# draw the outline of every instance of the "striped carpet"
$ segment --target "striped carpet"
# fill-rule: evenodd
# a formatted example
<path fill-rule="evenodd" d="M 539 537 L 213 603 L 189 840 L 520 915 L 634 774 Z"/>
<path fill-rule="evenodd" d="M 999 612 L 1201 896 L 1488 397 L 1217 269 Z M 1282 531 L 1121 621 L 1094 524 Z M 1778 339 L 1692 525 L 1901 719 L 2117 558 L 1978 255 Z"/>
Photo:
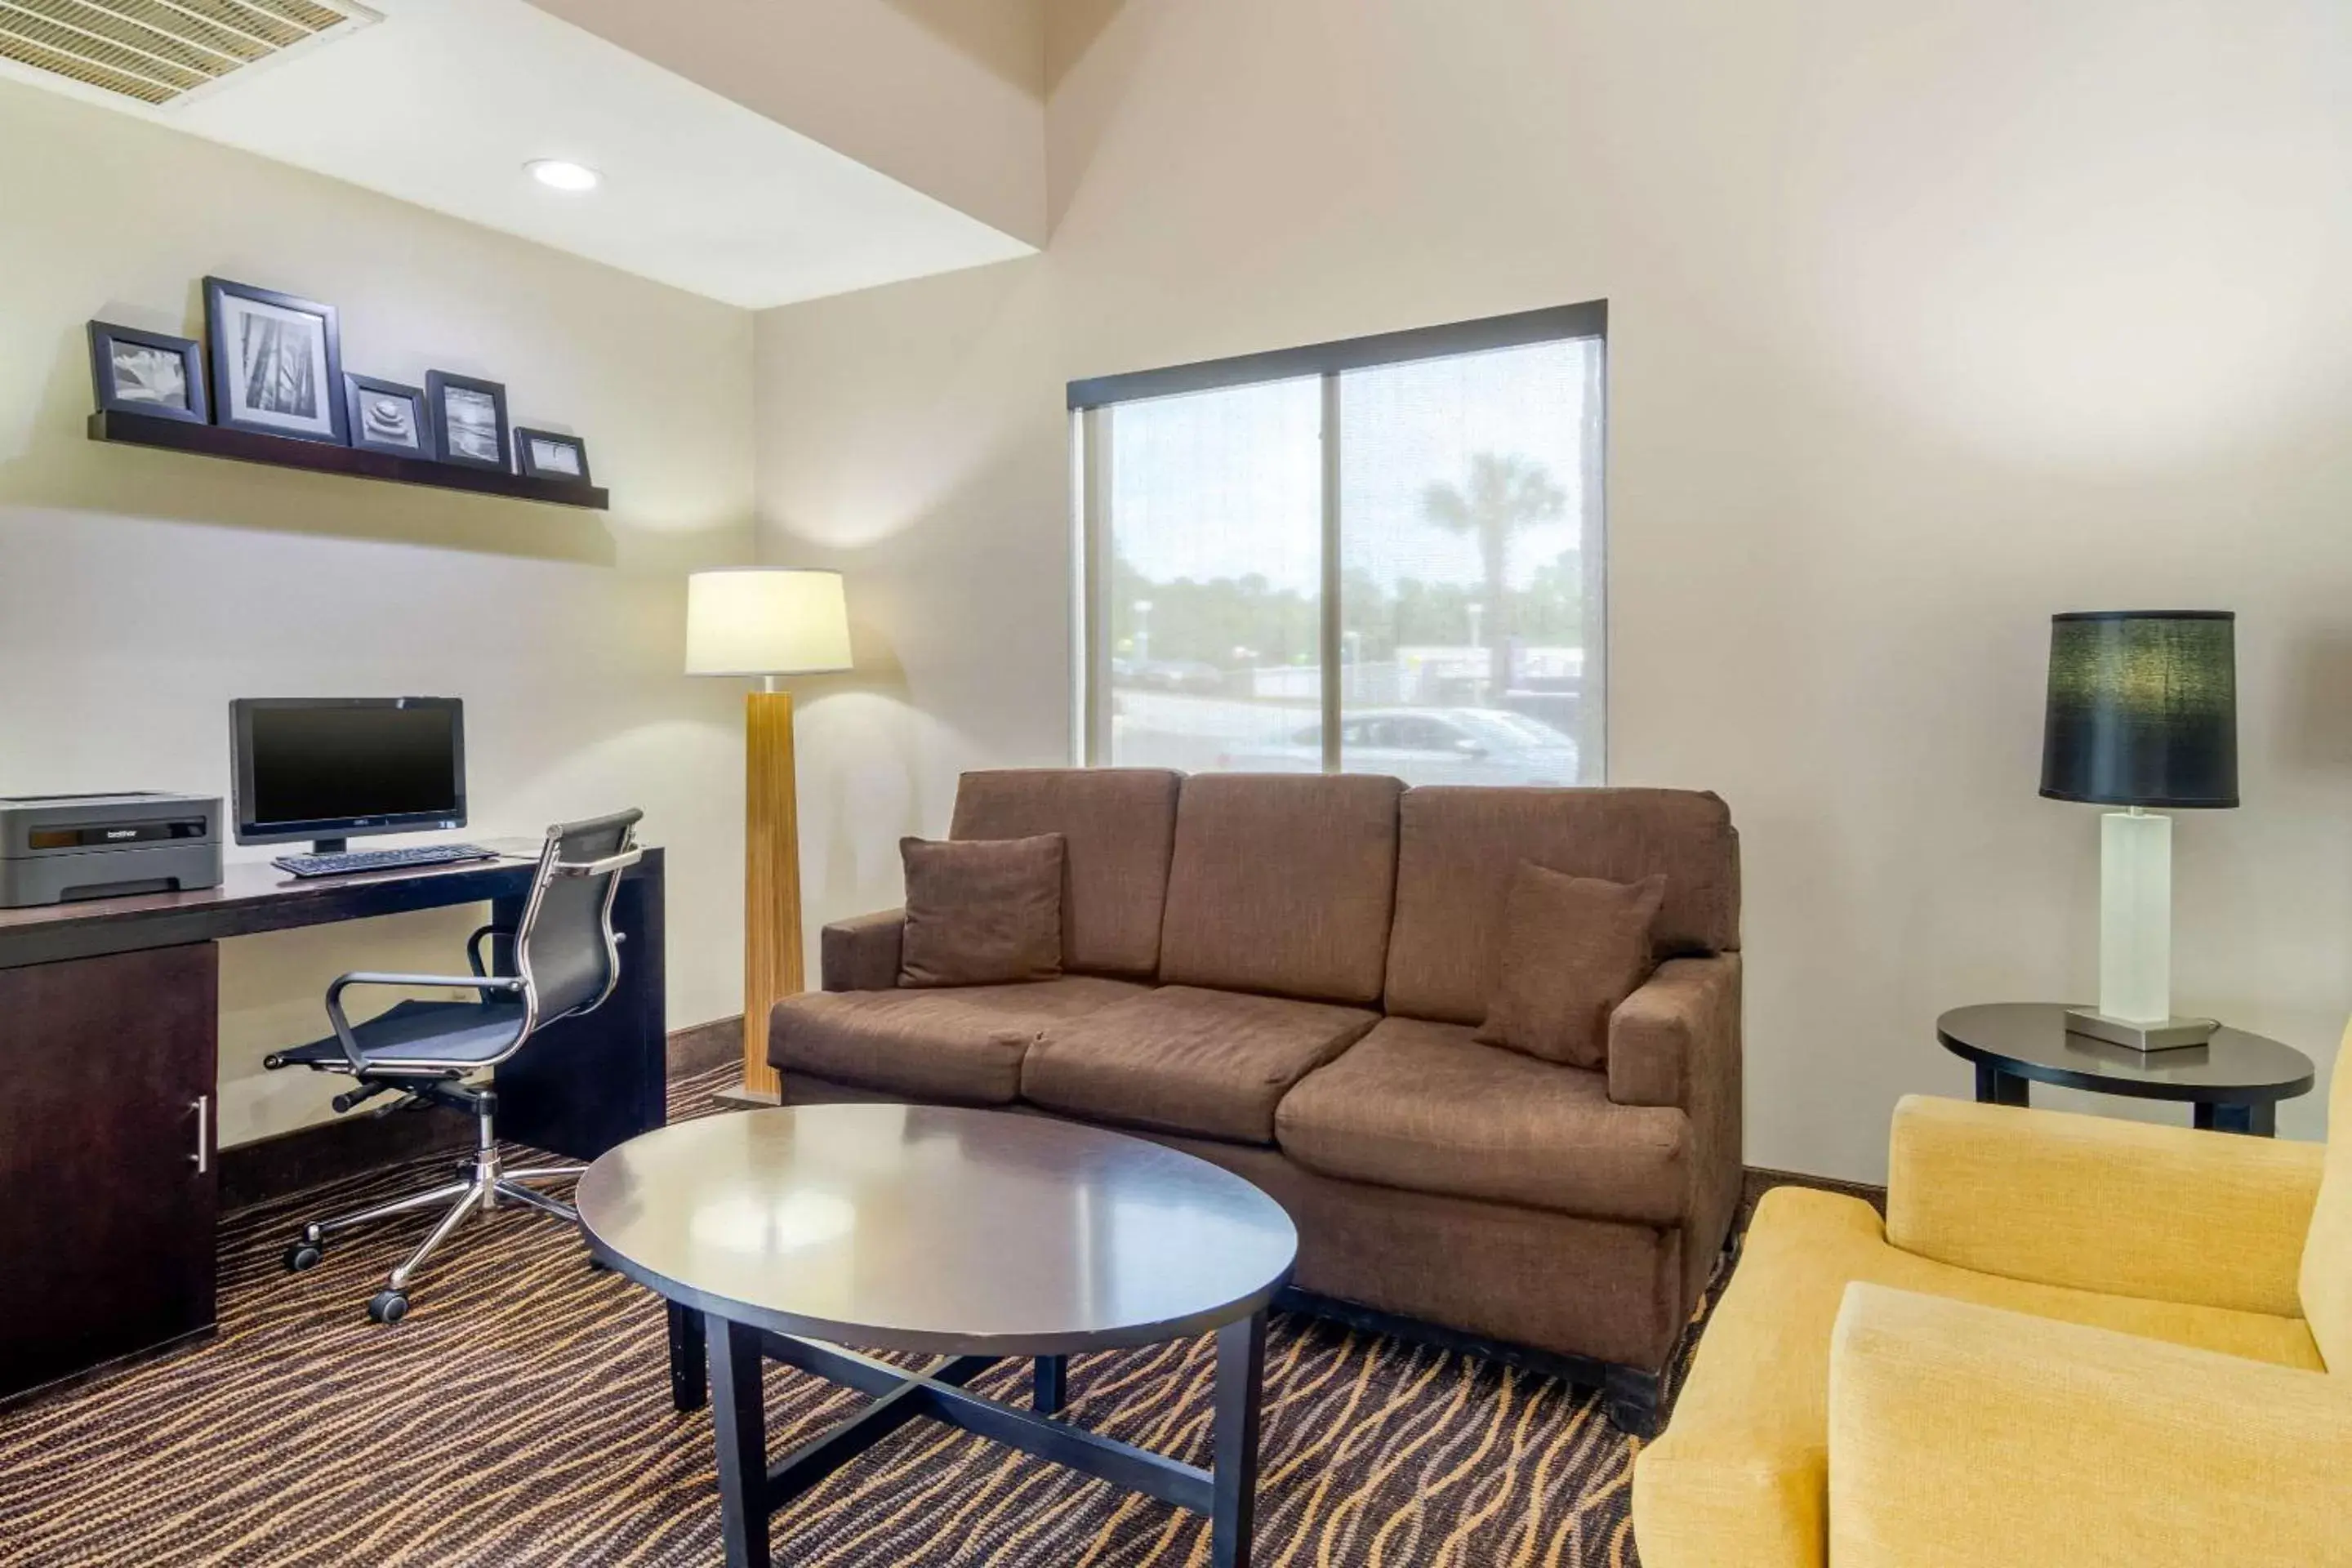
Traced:
<path fill-rule="evenodd" d="M 412 1318 L 390 1331 L 366 1321 L 361 1306 L 428 1218 L 397 1221 L 345 1240 L 309 1274 L 285 1275 L 278 1256 L 296 1223 L 436 1180 L 439 1161 L 247 1211 L 223 1225 L 221 1333 L 203 1345 L 0 1416 L 0 1563 L 44 1568 L 277 1564 L 520 1568 L 530 1565 L 714 1565 L 720 1563 L 709 1416 L 671 1411 L 660 1304 L 616 1276 L 588 1270 L 579 1241 L 542 1216 L 509 1209 L 467 1230 L 417 1281 Z M 1626 1509 L 1632 1444 L 1610 1428 L 1591 1397 L 1550 1381 L 1297 1317 L 1276 1317 L 1268 1348 L 1257 1562 L 1267 1568 L 1538 1568 L 1635 1563 Z M 972 1564 L 1183 1568 L 1206 1563 L 1206 1521 L 946 1429 L 918 1422 L 776 1519 L 777 1563 L 799 1568 Z M 1205 1466 L 1210 1436 L 1212 1340 L 1079 1358 L 1071 1364 L 1069 1417 L 1093 1429 Z M 778 1449 L 849 1412 L 857 1397 L 779 1366 L 767 1382 L 772 1441 Z M 731 1068 L 675 1085 L 673 1115 L 707 1114 Z M 1017 1397 L 1023 1372 L 1007 1366 L 974 1386 Z"/>

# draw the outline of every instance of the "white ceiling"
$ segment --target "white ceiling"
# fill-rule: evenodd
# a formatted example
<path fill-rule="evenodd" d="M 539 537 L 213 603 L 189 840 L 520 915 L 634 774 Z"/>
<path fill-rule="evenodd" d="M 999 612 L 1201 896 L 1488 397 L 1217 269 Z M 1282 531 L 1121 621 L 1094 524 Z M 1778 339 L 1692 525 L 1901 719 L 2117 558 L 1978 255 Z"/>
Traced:
<path fill-rule="evenodd" d="M 237 75 L 182 104 L 154 110 L 108 96 L 100 100 L 152 120 L 739 306 L 757 309 L 1029 255 L 1034 247 L 793 131 L 519 0 L 368 0 L 384 20 Z M 522 166 L 542 157 L 585 163 L 604 176 L 598 191 L 572 196 L 539 186 Z"/>

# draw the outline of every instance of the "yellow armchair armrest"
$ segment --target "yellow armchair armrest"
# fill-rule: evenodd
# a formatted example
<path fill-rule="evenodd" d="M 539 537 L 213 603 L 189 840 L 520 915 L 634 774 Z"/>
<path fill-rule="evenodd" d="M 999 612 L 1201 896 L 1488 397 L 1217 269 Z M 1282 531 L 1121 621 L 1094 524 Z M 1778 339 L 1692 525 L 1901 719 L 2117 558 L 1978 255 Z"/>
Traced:
<path fill-rule="evenodd" d="M 1913 1096 L 1900 1101 L 1894 1121 L 1887 1224 L 1888 1241 L 1902 1250 L 1974 1271 L 2104 1293 L 2300 1318 L 2297 1277 L 2319 1184 L 2324 1150 L 2316 1145 L 2048 1111 Z"/>
<path fill-rule="evenodd" d="M 2027 1563 L 2065 1563 L 2070 1568 L 2154 1568 L 2224 1563 L 2235 1568 L 2347 1568 L 2352 1552 L 2352 1388 L 2339 1378 L 1943 1299 L 1857 1283 L 1846 1291 L 1833 1337 L 1830 1376 L 1829 1560 L 1840 1568 L 2010 1568 Z"/>

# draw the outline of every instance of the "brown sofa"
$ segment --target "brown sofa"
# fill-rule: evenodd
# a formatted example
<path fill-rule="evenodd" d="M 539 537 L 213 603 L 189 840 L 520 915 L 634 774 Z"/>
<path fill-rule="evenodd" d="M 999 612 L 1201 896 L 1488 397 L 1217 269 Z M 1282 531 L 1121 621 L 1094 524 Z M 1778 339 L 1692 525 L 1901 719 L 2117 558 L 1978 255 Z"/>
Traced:
<path fill-rule="evenodd" d="M 1291 1305 L 1601 1384 L 1620 1426 L 1646 1432 L 1654 1423 L 1658 1375 L 1722 1247 L 1740 1189 L 1741 1115 L 1738 843 L 1726 806 L 1711 794 L 1642 789 L 1416 788 L 1378 776 L 1255 775 L 1076 769 L 973 773 L 962 779 L 950 831 L 959 839 L 1065 835 L 1064 978 L 1022 985 L 899 989 L 899 912 L 837 922 L 823 931 L 823 990 L 778 1004 L 769 1037 L 788 1104 L 872 1098 L 998 1107 L 1121 1127 L 1204 1157 L 1256 1183 L 1290 1210 L 1303 1238 Z M 1654 975 L 1613 1014 L 1605 1071 L 1565 1067 L 1473 1041 L 1494 977 L 1507 885 L 1520 860 L 1622 882 L 1664 874 Z"/>

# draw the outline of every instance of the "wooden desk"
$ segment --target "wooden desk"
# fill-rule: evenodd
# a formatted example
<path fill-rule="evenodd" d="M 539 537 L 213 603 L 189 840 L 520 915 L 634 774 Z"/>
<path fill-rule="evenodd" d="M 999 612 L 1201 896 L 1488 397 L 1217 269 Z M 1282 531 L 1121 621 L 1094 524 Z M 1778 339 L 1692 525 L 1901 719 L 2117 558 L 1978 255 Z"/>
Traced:
<path fill-rule="evenodd" d="M 498 925 L 519 920 L 538 846 L 493 841 L 510 858 L 298 882 L 265 863 L 231 863 L 219 888 L 0 911 L 0 1399 L 211 1331 L 215 1324 L 219 940 L 407 911 L 489 902 Z M 497 1071 L 501 1134 L 583 1162 L 666 1121 L 666 1039 L 662 850 L 652 847 L 621 881 L 614 924 L 623 937 L 619 986 L 597 1011 L 546 1027 Z"/>

